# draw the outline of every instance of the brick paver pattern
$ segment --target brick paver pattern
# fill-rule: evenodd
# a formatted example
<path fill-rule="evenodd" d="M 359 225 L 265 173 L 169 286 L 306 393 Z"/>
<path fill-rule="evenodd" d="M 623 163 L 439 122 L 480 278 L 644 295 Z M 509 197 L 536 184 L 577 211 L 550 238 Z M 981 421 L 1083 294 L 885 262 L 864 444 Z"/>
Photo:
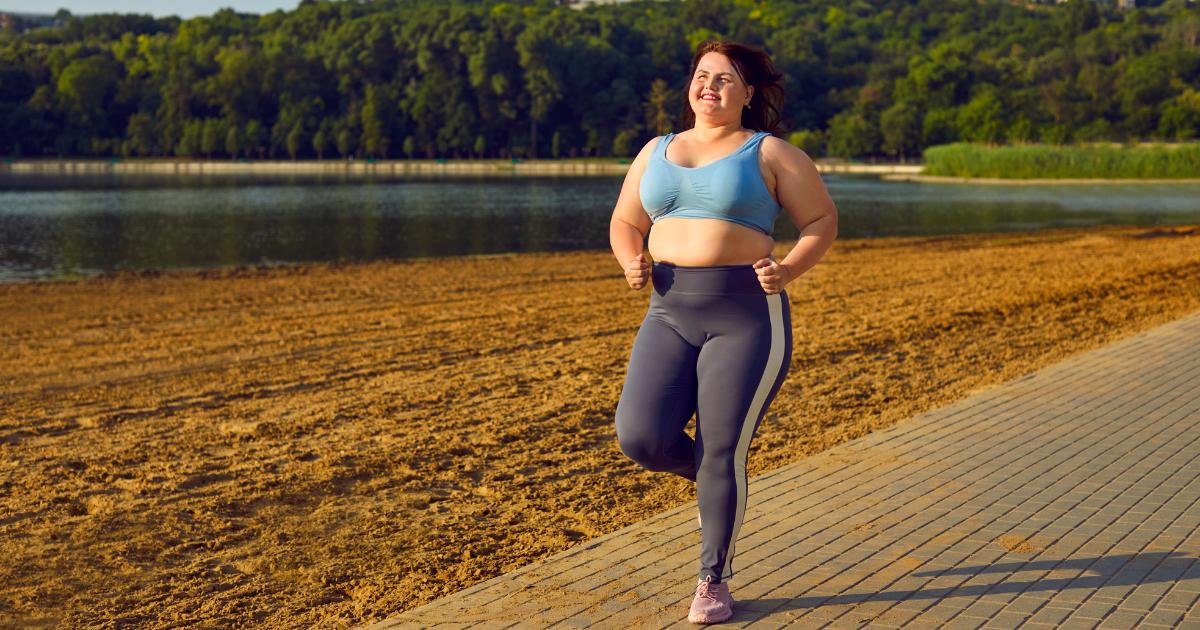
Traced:
<path fill-rule="evenodd" d="M 870 628 L 1199 628 L 1200 621 L 1200 312 L 1060 363 L 753 479 L 730 587 L 737 602 L 729 627 Z M 424 627 L 576 627 L 631 628 L 692 627 L 685 618 L 697 579 L 699 536 L 693 502 L 371 626 L 375 630 Z"/>

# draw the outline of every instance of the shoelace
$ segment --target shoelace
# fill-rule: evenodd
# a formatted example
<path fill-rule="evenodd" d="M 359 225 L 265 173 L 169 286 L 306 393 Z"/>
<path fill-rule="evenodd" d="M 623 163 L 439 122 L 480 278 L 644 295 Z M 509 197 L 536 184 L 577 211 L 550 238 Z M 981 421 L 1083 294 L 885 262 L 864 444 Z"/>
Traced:
<path fill-rule="evenodd" d="M 698 584 L 696 596 L 716 601 L 720 601 L 718 598 L 716 584 L 709 579 L 706 580 Z"/>

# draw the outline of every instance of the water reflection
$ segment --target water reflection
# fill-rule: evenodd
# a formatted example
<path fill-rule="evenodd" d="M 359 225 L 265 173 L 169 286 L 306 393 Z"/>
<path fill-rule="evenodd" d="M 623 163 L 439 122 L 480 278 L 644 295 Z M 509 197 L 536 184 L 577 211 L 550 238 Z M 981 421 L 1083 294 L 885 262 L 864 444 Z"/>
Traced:
<path fill-rule="evenodd" d="M 89 177 L 19 176 L 0 174 L 0 280 L 39 278 L 121 269 L 205 267 L 329 260 L 363 260 L 509 252 L 607 248 L 608 218 L 621 187 L 621 177 L 435 177 L 371 178 L 336 176 L 187 176 L 93 176 Z M 1007 231 L 1104 224 L 1150 225 L 1200 223 L 1200 185 L 992 186 L 887 182 L 872 178 L 829 175 L 825 179 L 840 211 L 840 235 L 848 237 Z M 797 231 L 783 216 L 776 224 L 777 238 L 795 238 Z"/>

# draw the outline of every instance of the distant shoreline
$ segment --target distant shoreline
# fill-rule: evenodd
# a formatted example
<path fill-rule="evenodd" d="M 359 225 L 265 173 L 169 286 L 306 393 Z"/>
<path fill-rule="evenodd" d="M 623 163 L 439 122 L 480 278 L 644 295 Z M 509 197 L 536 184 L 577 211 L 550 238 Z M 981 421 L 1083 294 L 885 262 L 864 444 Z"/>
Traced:
<path fill-rule="evenodd" d="M 141 174 L 150 175 L 282 175 L 305 174 L 352 175 L 403 174 L 486 175 L 624 175 L 633 159 L 611 158 L 593 158 L 554 160 L 327 160 L 269 160 L 244 162 L 229 160 L 178 160 L 139 158 L 133 159 L 74 160 L 16 160 L 0 163 L 0 173 L 51 175 Z M 817 168 L 822 173 L 885 174 L 918 174 L 922 167 L 918 164 L 881 164 L 825 163 L 818 161 Z"/>

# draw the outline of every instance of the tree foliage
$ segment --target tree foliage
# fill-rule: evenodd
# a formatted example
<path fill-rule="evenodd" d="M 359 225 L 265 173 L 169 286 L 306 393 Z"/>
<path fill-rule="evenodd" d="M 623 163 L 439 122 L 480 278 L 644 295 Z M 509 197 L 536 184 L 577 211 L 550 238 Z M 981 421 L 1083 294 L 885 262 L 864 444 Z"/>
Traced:
<path fill-rule="evenodd" d="M 1180 0 L 1124 11 L 1111 2 L 1019 3 L 994 0 L 648 0 L 572 7 L 558 0 L 381 0 L 374 2 L 304 0 L 294 11 L 255 15 L 226 10 L 188 20 L 132 15 L 61 16 L 62 26 L 0 34 L 0 155 L 187 156 L 256 158 L 629 156 L 651 137 L 677 128 L 692 49 L 702 40 L 721 36 L 765 47 L 786 77 L 785 133 L 811 153 L 850 157 L 919 155 L 929 145 L 962 140 L 989 143 L 1156 139 L 1189 140 L 1200 136 L 1200 7 Z"/>

